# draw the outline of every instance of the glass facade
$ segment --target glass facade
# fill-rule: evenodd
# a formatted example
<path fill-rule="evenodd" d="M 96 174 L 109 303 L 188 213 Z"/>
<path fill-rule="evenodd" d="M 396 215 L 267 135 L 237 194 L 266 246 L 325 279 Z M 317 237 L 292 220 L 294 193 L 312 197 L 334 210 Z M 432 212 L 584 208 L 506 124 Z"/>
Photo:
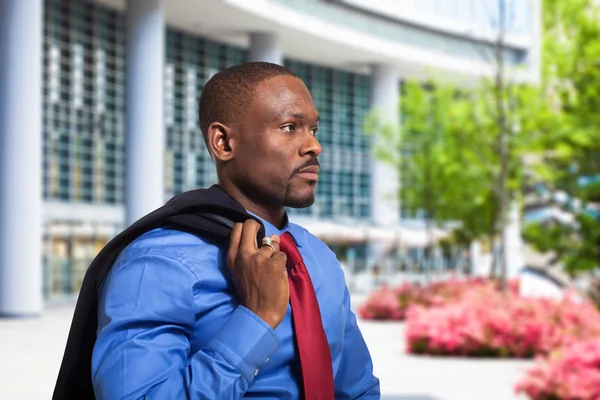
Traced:
<path fill-rule="evenodd" d="M 44 58 L 43 193 L 45 199 L 72 202 L 117 204 L 122 203 L 124 194 L 124 82 L 125 70 L 123 49 L 124 43 L 123 16 L 113 11 L 90 2 L 48 0 L 45 5 L 44 42 Z"/>
<path fill-rule="evenodd" d="M 125 172 L 124 153 L 125 131 L 125 95 L 124 22 L 122 14 L 90 2 L 80 2 L 47 0 L 45 13 L 44 128 L 44 199 L 56 201 L 111 204 L 123 204 Z M 318 185 L 318 201 L 310 208 L 290 212 L 320 216 L 369 217 L 370 192 L 370 141 L 362 132 L 363 119 L 369 108 L 369 76 L 288 60 L 284 64 L 303 78 L 310 90 L 321 117 L 319 137 L 323 147 L 321 180 Z M 247 50 L 219 43 L 169 28 L 166 37 L 166 57 L 164 78 L 166 131 L 165 200 L 183 191 L 209 186 L 217 181 L 214 166 L 206 150 L 198 122 L 198 100 L 204 83 L 217 71 L 247 60 Z"/>
<path fill-rule="evenodd" d="M 301 210 L 290 210 L 290 214 L 297 214 L 330 217 L 334 216 L 369 217 L 370 183 L 369 139 L 362 133 L 362 123 L 369 106 L 369 78 L 366 76 L 289 60 L 284 65 L 302 77 L 312 94 L 321 118 L 319 132 L 319 138 L 324 150 L 322 157 L 322 172 L 318 188 L 317 202 L 312 207 Z M 165 68 L 165 110 L 167 133 L 166 178 L 166 197 L 170 198 L 177 193 L 199 187 L 206 187 L 217 182 L 214 166 L 205 148 L 197 117 L 197 104 L 203 85 L 214 73 L 229 66 L 243 62 L 247 59 L 247 50 L 192 36 L 183 32 L 169 29 L 167 33 L 167 60 Z"/>
<path fill-rule="evenodd" d="M 43 194 L 45 201 L 88 206 L 124 206 L 125 164 L 125 19 L 122 13 L 89 1 L 45 0 L 44 14 Z M 367 218 L 370 214 L 370 141 L 362 132 L 363 119 L 368 110 L 370 78 L 366 76 L 286 59 L 285 65 L 303 78 L 311 92 L 321 117 L 319 137 L 324 149 L 321 159 L 322 171 L 316 204 L 304 210 L 290 210 L 291 214 L 336 217 Z M 198 102 L 203 85 L 215 72 L 247 60 L 247 50 L 219 43 L 167 27 L 164 76 L 166 144 L 165 171 L 165 200 L 181 192 L 217 183 L 214 165 L 208 155 L 198 123 Z M 44 293 L 48 299 L 78 292 L 86 268 L 101 248 L 121 227 L 112 222 L 99 226 L 86 221 L 65 220 L 51 216 L 44 224 Z"/>
<path fill-rule="evenodd" d="M 178 193 L 200 187 L 208 187 L 217 181 L 214 165 L 206 149 L 198 121 L 198 101 L 205 82 L 215 73 L 232 65 L 244 62 L 247 58 L 247 50 L 199 38 L 177 30 L 168 29 L 167 34 L 165 74 L 165 113 L 167 142 L 165 174 L 166 183 L 165 196 L 169 198 Z"/>
<path fill-rule="evenodd" d="M 318 136 L 323 149 L 320 159 L 322 168 L 318 185 L 316 201 L 312 207 L 301 210 L 291 210 L 290 214 L 305 214 L 323 217 L 341 216 L 346 217 L 365 218 L 370 216 L 370 140 L 362 131 L 363 121 L 369 107 L 370 78 L 367 76 L 295 61 L 286 61 L 285 65 L 300 76 L 307 85 L 312 94 L 315 105 L 320 115 L 319 131 Z"/>

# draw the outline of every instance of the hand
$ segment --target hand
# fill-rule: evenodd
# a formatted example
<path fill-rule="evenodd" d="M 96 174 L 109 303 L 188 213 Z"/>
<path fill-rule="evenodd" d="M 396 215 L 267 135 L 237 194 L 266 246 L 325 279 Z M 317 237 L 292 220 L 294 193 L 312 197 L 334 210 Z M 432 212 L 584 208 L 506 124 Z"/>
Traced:
<path fill-rule="evenodd" d="M 241 304 L 253 312 L 274 329 L 280 324 L 286 313 L 289 300 L 289 287 L 286 266 L 286 254 L 279 250 L 279 238 L 276 234 L 271 236 L 275 251 L 269 246 L 263 246 L 259 249 L 257 245 L 257 236 L 260 226 L 258 222 L 252 219 L 248 219 L 243 223 L 235 223 L 230 239 L 230 245 L 227 257 L 228 266 Z"/>

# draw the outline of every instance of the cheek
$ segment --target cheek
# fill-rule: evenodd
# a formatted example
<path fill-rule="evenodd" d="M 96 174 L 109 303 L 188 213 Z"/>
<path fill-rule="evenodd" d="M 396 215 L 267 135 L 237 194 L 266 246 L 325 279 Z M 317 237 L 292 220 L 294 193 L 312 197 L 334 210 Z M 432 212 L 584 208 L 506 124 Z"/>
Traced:
<path fill-rule="evenodd" d="M 269 175 L 273 180 L 279 183 L 284 183 L 286 184 L 289 179 L 293 169 L 288 155 L 286 154 L 274 152 L 265 157 L 264 162 L 265 173 Z"/>
<path fill-rule="evenodd" d="M 267 143 L 264 147 L 257 149 L 254 154 L 257 164 L 260 164 L 262 168 L 264 168 L 269 175 L 273 177 L 282 177 L 287 180 L 293 170 L 294 166 L 293 152 L 289 151 L 283 143 Z"/>
<path fill-rule="evenodd" d="M 254 140 L 244 143 L 245 147 L 245 174 L 251 180 L 262 186 L 268 185 L 287 186 L 292 171 L 301 163 L 294 160 L 294 146 L 291 145 L 289 138 L 283 137 L 276 132 L 264 132 L 263 136 L 263 140 Z"/>
<path fill-rule="evenodd" d="M 251 182 L 255 186 L 261 187 L 268 190 L 277 187 L 281 187 L 286 186 L 292 171 L 290 168 L 289 156 L 274 149 L 268 151 L 264 148 L 257 148 L 254 151 L 249 153 L 245 159 L 244 165 L 239 166 L 243 171 L 243 176 L 247 183 Z"/>

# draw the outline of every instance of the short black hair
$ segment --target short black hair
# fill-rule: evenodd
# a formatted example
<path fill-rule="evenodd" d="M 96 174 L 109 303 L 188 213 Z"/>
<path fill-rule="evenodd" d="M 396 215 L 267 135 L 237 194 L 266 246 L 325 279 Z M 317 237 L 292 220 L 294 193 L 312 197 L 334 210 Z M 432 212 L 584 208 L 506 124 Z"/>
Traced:
<path fill-rule="evenodd" d="M 284 75 L 299 77 L 291 71 L 281 65 L 265 62 L 250 62 L 232 66 L 213 75 L 206 83 L 201 93 L 199 104 L 199 124 L 206 143 L 208 128 L 214 121 L 229 123 L 235 119 L 243 119 L 252 101 L 254 92 L 258 84 L 273 77 Z"/>

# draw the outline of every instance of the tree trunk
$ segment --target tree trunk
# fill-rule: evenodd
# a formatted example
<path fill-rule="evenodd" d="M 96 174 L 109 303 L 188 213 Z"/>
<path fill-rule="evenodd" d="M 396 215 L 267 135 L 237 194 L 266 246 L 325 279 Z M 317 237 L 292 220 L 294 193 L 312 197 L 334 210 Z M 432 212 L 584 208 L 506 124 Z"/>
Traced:
<path fill-rule="evenodd" d="M 501 263 L 500 259 L 496 256 L 501 244 L 497 233 L 495 233 L 491 236 L 490 245 L 490 251 L 491 261 L 489 277 L 491 279 L 493 279 L 501 276 L 501 266 L 500 268 Z"/>
<path fill-rule="evenodd" d="M 430 269 L 433 251 L 433 213 L 436 211 L 433 209 L 432 198 L 431 164 L 429 157 L 429 147 L 427 142 L 427 161 L 426 174 L 425 197 L 426 222 L 427 240 L 428 241 L 427 246 L 428 252 L 425 261 L 425 277 L 426 283 L 430 283 L 431 279 L 431 273 Z"/>

